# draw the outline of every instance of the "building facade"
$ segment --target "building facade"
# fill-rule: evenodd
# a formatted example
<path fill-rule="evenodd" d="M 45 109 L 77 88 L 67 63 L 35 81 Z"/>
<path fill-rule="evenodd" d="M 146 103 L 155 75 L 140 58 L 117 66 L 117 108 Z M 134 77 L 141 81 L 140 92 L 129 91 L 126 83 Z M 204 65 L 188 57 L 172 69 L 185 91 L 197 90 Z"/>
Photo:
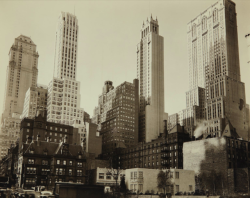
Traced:
<path fill-rule="evenodd" d="M 58 24 L 56 35 L 55 62 L 55 76 L 49 84 L 48 89 L 48 94 L 47 117 L 48 121 L 62 124 L 73 125 L 75 121 L 80 122 L 84 122 L 84 110 L 80 106 L 80 82 L 76 81 L 77 65 L 77 60 L 78 38 L 79 33 L 78 26 L 78 21 L 75 15 L 68 13 L 62 12 L 58 19 Z"/>
<path fill-rule="evenodd" d="M 25 98 L 25 94 L 30 86 L 36 86 L 37 82 L 38 68 L 38 58 L 39 56 L 36 50 L 36 46 L 33 41 L 28 36 L 21 35 L 15 39 L 14 43 L 11 47 L 9 53 L 9 64 L 7 68 L 6 75 L 5 91 L 4 100 L 3 110 L 1 118 L 1 140 L 4 144 L 1 144 L 1 154 L 3 151 L 5 156 L 10 145 L 10 144 L 14 144 L 19 136 L 18 130 L 19 130 L 20 119 L 19 118 L 23 111 L 23 106 Z"/>
<path fill-rule="evenodd" d="M 31 87 L 27 90 L 23 107 L 23 111 L 20 117 L 22 119 L 26 117 L 27 118 L 34 118 L 36 115 L 37 111 L 46 111 L 47 107 L 47 94 L 48 90 L 46 86 L 37 84 L 37 86 L 35 87 Z"/>
<path fill-rule="evenodd" d="M 239 137 L 235 131 L 235 129 L 228 124 L 223 133 L 221 137 L 210 138 L 206 139 L 189 142 L 184 143 L 183 147 L 183 151 L 184 169 L 194 170 L 197 177 L 197 188 L 204 191 L 208 189 L 210 193 L 216 193 L 222 195 L 232 194 L 237 192 L 248 193 L 249 185 L 249 142 L 241 139 Z"/>
<path fill-rule="evenodd" d="M 205 98 L 205 115 L 207 120 L 206 125 L 206 129 L 202 132 L 207 135 L 212 134 L 217 136 L 221 135 L 229 120 L 236 129 L 241 138 L 248 139 L 247 131 L 248 131 L 246 109 L 245 86 L 241 81 L 240 72 L 237 28 L 236 7 L 235 3 L 230 0 L 220 0 L 207 9 L 187 24 L 188 49 L 189 63 L 189 85 L 191 90 L 198 86 L 206 89 Z"/>
<path fill-rule="evenodd" d="M 40 140 L 42 141 L 46 141 L 50 142 L 59 143 L 63 142 L 64 138 L 68 139 L 67 140 L 67 143 L 80 145 L 78 140 L 76 139 L 80 139 L 73 137 L 78 135 L 78 133 L 74 133 L 74 131 L 73 126 L 60 124 L 46 121 L 46 116 L 44 112 L 38 112 L 34 119 L 24 118 L 21 123 L 20 130 L 20 135 L 19 144 L 21 148 L 23 142 L 24 143 L 27 142 L 29 138 L 33 140 L 39 135 Z"/>
<path fill-rule="evenodd" d="M 36 140 L 31 140 L 27 143 L 23 143 L 19 153 L 18 160 L 18 175 L 17 173 L 18 181 L 18 187 L 24 187 L 28 188 L 41 185 L 41 186 L 45 186 L 50 189 L 55 186 L 55 182 L 64 182 L 85 183 L 86 159 L 83 158 L 83 151 L 81 145 L 75 145 L 69 144 L 65 141 L 60 143 L 52 142 L 41 141 L 39 135 L 38 135 Z"/>
<path fill-rule="evenodd" d="M 166 134 L 162 134 L 156 139 L 150 142 L 146 143 L 142 142 L 137 145 L 132 147 L 128 147 L 124 149 L 119 149 L 116 153 L 116 158 L 112 159 L 114 160 L 117 167 L 121 167 L 122 169 L 137 168 L 147 168 L 151 169 L 172 168 L 183 169 L 183 153 L 182 149 L 183 147 L 183 143 L 191 140 L 188 134 L 183 127 L 178 124 L 170 130 Z"/>
<path fill-rule="evenodd" d="M 48 88 L 47 111 L 47 120 L 51 122 L 59 123 L 69 125 L 73 125 L 76 121 L 79 123 L 83 123 L 84 119 L 84 112 L 83 108 L 80 108 L 80 82 L 75 80 L 65 79 L 53 78 L 53 79 L 49 84 Z"/>
<path fill-rule="evenodd" d="M 157 187 L 157 176 L 161 170 L 157 169 L 137 168 L 133 168 L 131 169 L 126 169 L 125 172 L 126 178 L 125 180 L 127 184 L 127 188 L 133 192 L 138 193 L 154 192 L 155 195 L 158 191 L 158 195 L 159 194 L 164 192 L 164 190 Z M 166 188 L 166 192 L 171 194 L 174 195 L 178 192 L 183 192 L 190 193 L 195 191 L 195 176 L 194 171 L 190 170 L 174 169 L 168 169 L 163 171 L 169 171 L 169 175 L 170 177 L 169 181 L 172 183 Z"/>
<path fill-rule="evenodd" d="M 151 15 L 150 20 L 147 20 L 145 24 L 143 21 L 141 32 L 141 40 L 137 47 L 137 77 L 139 81 L 139 95 L 140 99 L 139 101 L 140 105 L 139 116 L 139 142 L 148 142 L 152 140 L 157 138 L 164 130 L 164 120 L 167 120 L 167 115 L 164 111 L 164 41 L 163 37 L 159 35 L 159 30 L 158 19 L 154 20 Z"/>
<path fill-rule="evenodd" d="M 123 144 L 128 147 L 132 146 L 138 143 L 138 103 L 139 105 L 138 96 L 138 80 L 134 79 L 133 83 L 125 82 L 115 88 L 113 86 L 111 81 L 106 81 L 104 86 L 102 95 L 99 96 L 99 105 L 95 108 L 92 120 L 93 123 L 97 124 L 102 136 L 102 149 L 103 153 L 109 153 L 113 151 L 119 144 Z"/>

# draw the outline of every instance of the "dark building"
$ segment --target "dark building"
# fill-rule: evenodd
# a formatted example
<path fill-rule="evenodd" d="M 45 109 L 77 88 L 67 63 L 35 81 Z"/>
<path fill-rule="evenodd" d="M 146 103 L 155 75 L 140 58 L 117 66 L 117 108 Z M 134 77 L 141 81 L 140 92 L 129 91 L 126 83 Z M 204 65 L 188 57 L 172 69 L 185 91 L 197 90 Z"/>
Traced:
<path fill-rule="evenodd" d="M 2 176 L 9 177 L 9 181 L 11 185 L 15 185 L 16 181 L 16 177 L 18 161 L 18 143 L 16 146 L 12 146 L 12 147 L 8 149 L 8 151 L 7 155 L 2 158 L 0 165 L 0 175 Z"/>
<path fill-rule="evenodd" d="M 76 144 L 80 145 L 78 140 L 79 136 L 77 132 L 73 130 L 73 126 L 65 125 L 57 123 L 49 122 L 47 122 L 46 117 L 42 111 L 37 111 L 37 115 L 34 119 L 24 118 L 21 122 L 20 130 L 20 134 L 19 147 L 21 147 L 22 143 L 26 142 L 30 136 L 33 139 L 37 137 L 37 135 L 41 135 L 40 136 L 41 141 L 47 141 L 56 143 L 60 143 L 64 137 L 67 137 L 67 140 L 68 144 Z"/>
<path fill-rule="evenodd" d="M 150 168 L 154 169 L 167 168 L 174 168 L 183 169 L 183 153 L 182 151 L 183 143 L 191 140 L 188 134 L 183 127 L 178 124 L 170 130 L 168 132 L 166 135 L 162 133 L 158 138 L 150 142 L 146 143 L 140 143 L 136 146 L 131 147 L 127 148 L 118 148 L 116 151 L 116 155 L 117 157 L 113 160 L 117 161 L 117 165 L 123 169 L 134 168 Z"/>
<path fill-rule="evenodd" d="M 102 153 L 108 155 L 116 149 L 118 145 L 123 144 L 129 147 L 136 145 L 138 142 L 138 110 L 139 106 L 138 85 L 138 80 L 134 78 L 133 83 L 125 82 L 115 88 L 114 89 L 113 85 L 111 81 L 106 81 L 103 90 L 102 95 L 99 96 L 99 105 L 95 108 L 94 113 L 92 120 L 93 123 L 98 124 L 98 129 L 101 133 L 102 137 Z"/>
<path fill-rule="evenodd" d="M 82 146 L 69 144 L 66 142 L 66 138 L 64 138 L 64 141 L 59 143 L 42 141 L 39 134 L 36 141 L 32 140 L 29 136 L 27 143 L 23 143 L 20 150 L 19 154 L 18 165 L 18 175 L 17 173 L 19 187 L 29 187 L 41 185 L 50 188 L 54 186 L 55 182 L 68 182 L 83 183 L 85 182 L 86 160 L 83 154 L 84 152 Z"/>

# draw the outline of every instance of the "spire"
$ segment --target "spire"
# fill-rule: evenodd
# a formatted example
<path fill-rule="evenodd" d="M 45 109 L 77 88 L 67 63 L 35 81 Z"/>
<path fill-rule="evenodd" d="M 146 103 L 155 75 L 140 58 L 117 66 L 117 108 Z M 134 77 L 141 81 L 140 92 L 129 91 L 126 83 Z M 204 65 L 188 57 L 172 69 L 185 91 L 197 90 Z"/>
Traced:
<path fill-rule="evenodd" d="M 151 22 L 153 20 L 152 13 L 151 14 Z"/>
<path fill-rule="evenodd" d="M 156 15 L 156 20 L 158 23 L 157 17 Z"/>

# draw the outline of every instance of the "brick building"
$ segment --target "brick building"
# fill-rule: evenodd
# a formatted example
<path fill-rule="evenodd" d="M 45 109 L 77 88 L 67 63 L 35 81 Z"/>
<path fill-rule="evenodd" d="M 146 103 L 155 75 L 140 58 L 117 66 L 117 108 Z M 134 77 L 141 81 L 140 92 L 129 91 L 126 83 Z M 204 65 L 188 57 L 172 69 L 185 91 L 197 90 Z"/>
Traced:
<path fill-rule="evenodd" d="M 136 146 L 125 148 L 121 148 L 117 151 L 116 156 L 117 165 L 124 169 L 133 168 L 148 168 L 152 169 L 169 168 L 176 168 L 183 169 L 183 157 L 182 152 L 183 142 L 190 141 L 191 139 L 188 134 L 183 127 L 178 124 L 170 130 L 169 130 L 167 135 L 162 134 L 156 139 L 150 142 L 146 143 L 140 143 Z"/>
<path fill-rule="evenodd" d="M 66 142 L 66 138 L 64 138 L 64 142 L 52 142 L 42 141 L 40 135 L 37 135 L 37 139 L 33 140 L 29 137 L 27 143 L 23 143 L 21 148 L 19 152 L 18 163 L 18 175 L 17 173 L 19 187 L 30 187 L 40 185 L 50 188 L 54 185 L 55 182 L 69 182 L 84 183 L 85 179 L 84 177 L 86 169 L 86 159 L 83 155 L 83 150 L 82 146 L 69 144 Z"/>
<path fill-rule="evenodd" d="M 115 88 L 114 89 L 113 85 L 111 81 L 106 81 L 103 90 L 102 95 L 99 96 L 99 105 L 95 108 L 92 120 L 93 123 L 97 124 L 103 138 L 102 141 L 102 150 L 104 154 L 110 153 L 116 148 L 118 144 L 123 144 L 129 147 L 134 146 L 138 141 L 138 106 L 139 102 L 138 97 L 138 80 L 134 78 L 133 83 L 125 82 Z"/>
<path fill-rule="evenodd" d="M 46 117 L 46 112 L 39 111 L 38 110 L 37 115 L 34 119 L 24 118 L 21 123 L 20 130 L 20 135 L 19 146 L 20 146 L 30 137 L 34 139 L 38 135 L 40 135 L 40 139 L 43 141 L 47 141 L 48 140 L 51 142 L 60 143 L 64 137 L 67 137 L 67 141 L 70 145 L 75 143 L 79 145 L 79 141 L 77 141 L 77 138 L 72 137 L 78 135 L 78 130 L 74 131 L 72 126 L 60 124 L 59 123 L 47 122 Z M 73 142 L 74 139 L 77 142 Z"/>

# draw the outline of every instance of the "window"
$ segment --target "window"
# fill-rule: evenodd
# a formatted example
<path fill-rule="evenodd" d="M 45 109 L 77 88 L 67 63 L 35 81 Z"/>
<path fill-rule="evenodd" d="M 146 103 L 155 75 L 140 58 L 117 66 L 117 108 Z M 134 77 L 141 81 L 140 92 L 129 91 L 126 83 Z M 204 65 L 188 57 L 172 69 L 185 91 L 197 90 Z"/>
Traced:
<path fill-rule="evenodd" d="M 143 178 L 143 172 L 141 171 L 139 171 L 139 178 Z"/>
<path fill-rule="evenodd" d="M 65 175 L 65 169 L 61 168 L 56 168 L 56 175 Z"/>
<path fill-rule="evenodd" d="M 192 186 L 193 185 L 189 185 L 189 191 L 193 191 Z"/>
<path fill-rule="evenodd" d="M 25 182 L 27 183 L 25 184 L 35 184 L 35 178 L 26 178 Z"/>
<path fill-rule="evenodd" d="M 42 160 L 42 165 L 48 165 L 48 160 Z"/>
<path fill-rule="evenodd" d="M 137 172 L 134 172 L 134 179 L 137 179 Z"/>
<path fill-rule="evenodd" d="M 28 164 L 34 164 L 34 159 L 28 159 Z"/>
<path fill-rule="evenodd" d="M 72 176 L 72 169 L 69 169 L 69 176 Z"/>
<path fill-rule="evenodd" d="M 29 174 L 36 174 L 36 168 L 34 167 L 27 167 L 26 171 L 27 169 L 26 173 Z"/>
<path fill-rule="evenodd" d="M 99 173 L 99 179 L 104 179 L 104 173 Z"/>
<path fill-rule="evenodd" d="M 179 185 L 176 185 L 176 192 L 179 192 Z"/>
<path fill-rule="evenodd" d="M 77 183 L 82 183 L 82 180 L 79 180 L 78 178 Z"/>
<path fill-rule="evenodd" d="M 57 160 L 57 165 L 60 165 L 60 160 Z"/>
<path fill-rule="evenodd" d="M 170 178 L 173 178 L 173 172 L 170 172 Z"/>
<path fill-rule="evenodd" d="M 73 164 L 73 162 L 71 161 L 69 161 L 69 166 L 72 166 Z"/>
<path fill-rule="evenodd" d="M 41 169 L 41 174 L 43 175 L 47 175 L 48 173 L 49 170 L 50 172 L 50 169 Z"/>
<path fill-rule="evenodd" d="M 178 179 L 179 179 L 179 172 L 175 172 L 175 178 Z"/>
<path fill-rule="evenodd" d="M 63 165 L 67 165 L 67 164 L 66 160 L 63 160 Z"/>
<path fill-rule="evenodd" d="M 111 175 L 110 174 L 106 174 L 106 179 L 110 179 L 109 180 L 111 179 Z"/>
<path fill-rule="evenodd" d="M 131 179 L 133 179 L 133 175 L 134 175 L 132 171 L 131 173 Z"/>
<path fill-rule="evenodd" d="M 30 126 L 30 123 L 27 123 L 27 126 Z"/>
<path fill-rule="evenodd" d="M 77 167 L 82 167 L 83 163 L 82 165 L 82 162 L 78 162 L 77 165 Z"/>

